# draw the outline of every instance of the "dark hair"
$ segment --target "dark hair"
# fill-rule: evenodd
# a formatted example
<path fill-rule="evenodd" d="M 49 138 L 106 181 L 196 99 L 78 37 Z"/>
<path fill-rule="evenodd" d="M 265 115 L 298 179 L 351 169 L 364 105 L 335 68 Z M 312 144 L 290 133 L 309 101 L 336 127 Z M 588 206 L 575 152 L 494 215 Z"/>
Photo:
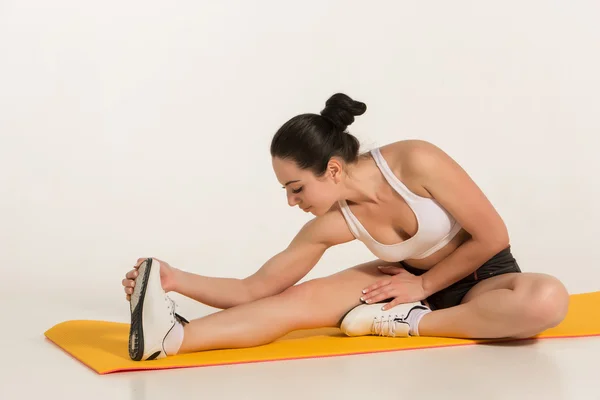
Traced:
<path fill-rule="evenodd" d="M 333 156 L 338 156 L 348 163 L 352 163 L 356 161 L 359 155 L 359 142 L 356 137 L 347 132 L 347 127 L 353 123 L 356 116 L 364 114 L 367 106 L 361 102 L 355 101 L 343 93 L 337 93 L 330 97 L 326 102 L 325 108 L 318 114 L 307 113 L 295 116 L 288 121 L 277 131 L 272 140 L 270 150 L 271 156 L 294 160 L 300 169 L 309 169 L 319 177 L 325 173 L 329 161 Z"/>

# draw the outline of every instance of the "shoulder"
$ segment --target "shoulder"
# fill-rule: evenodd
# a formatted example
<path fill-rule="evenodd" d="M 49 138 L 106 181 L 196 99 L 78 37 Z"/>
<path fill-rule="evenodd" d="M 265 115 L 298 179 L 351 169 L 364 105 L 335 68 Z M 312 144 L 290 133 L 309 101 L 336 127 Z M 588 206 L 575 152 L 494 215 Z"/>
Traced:
<path fill-rule="evenodd" d="M 416 140 L 396 143 L 386 146 L 386 153 L 382 150 L 383 157 L 388 157 L 414 187 L 427 193 L 429 197 L 436 199 L 441 206 L 448 211 L 471 236 L 494 251 L 498 251 L 506 247 L 509 241 L 507 228 L 495 208 L 484 193 L 464 169 L 449 155 L 437 146 L 428 142 Z"/>
<path fill-rule="evenodd" d="M 312 243 L 322 245 L 326 247 L 332 247 L 339 244 L 349 242 L 355 239 L 348 226 L 341 212 L 338 207 L 334 207 L 323 215 L 315 217 L 306 223 L 300 230 L 297 236 L 298 240 L 311 242 Z"/>
<path fill-rule="evenodd" d="M 391 168 L 401 168 L 406 173 L 417 172 L 421 166 L 423 168 L 423 163 L 427 163 L 426 167 L 437 161 L 448 161 L 449 157 L 441 148 L 430 142 L 423 140 L 412 139 L 395 142 L 384 146 L 380 148 L 382 156 L 386 159 Z"/>
<path fill-rule="evenodd" d="M 393 170 L 401 171 L 405 178 L 417 179 L 421 179 L 436 175 L 442 174 L 449 169 L 454 170 L 460 169 L 459 164 L 446 152 L 436 145 L 428 141 L 415 139 L 395 142 L 380 148 L 383 156 L 388 162 Z"/>
<path fill-rule="evenodd" d="M 424 187 L 431 178 L 445 173 L 445 171 L 454 170 L 458 169 L 458 164 L 444 151 L 433 143 L 423 140 L 412 139 L 395 142 L 381 147 L 380 150 L 382 155 L 394 173 L 403 181 L 415 190 L 416 194 L 424 195 L 427 193 Z"/>

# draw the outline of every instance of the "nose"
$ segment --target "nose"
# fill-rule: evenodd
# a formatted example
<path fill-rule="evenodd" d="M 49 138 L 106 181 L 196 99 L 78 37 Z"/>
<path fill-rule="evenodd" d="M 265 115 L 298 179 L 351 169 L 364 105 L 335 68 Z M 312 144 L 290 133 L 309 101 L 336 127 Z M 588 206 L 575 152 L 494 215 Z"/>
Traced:
<path fill-rule="evenodd" d="M 290 196 L 289 194 L 287 198 L 289 206 L 293 207 L 299 203 L 298 197 L 292 194 Z"/>

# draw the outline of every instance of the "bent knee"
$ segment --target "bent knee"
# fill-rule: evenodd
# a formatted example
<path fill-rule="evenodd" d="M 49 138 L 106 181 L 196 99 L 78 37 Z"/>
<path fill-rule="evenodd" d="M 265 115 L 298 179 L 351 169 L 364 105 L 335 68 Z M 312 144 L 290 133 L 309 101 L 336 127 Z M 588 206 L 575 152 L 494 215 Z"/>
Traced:
<path fill-rule="evenodd" d="M 556 278 L 545 274 L 539 281 L 534 283 L 526 295 L 524 309 L 532 323 L 544 330 L 555 326 L 562 322 L 567 315 L 569 303 L 569 295 L 567 290 L 563 284 Z"/>
<path fill-rule="evenodd" d="M 315 279 L 292 286 L 282 292 L 279 296 L 300 303 L 309 302 L 315 298 L 319 291 L 319 286 L 322 286 L 319 279 Z"/>
<path fill-rule="evenodd" d="M 338 326 L 344 315 L 351 309 L 360 304 L 359 295 L 353 296 L 349 296 L 336 290 L 335 285 L 331 286 L 331 281 L 327 278 L 320 278 L 298 284 L 287 289 L 278 295 L 284 307 L 294 313 L 296 318 L 297 328 L 321 327 L 326 326 L 330 327 L 334 326 Z"/>

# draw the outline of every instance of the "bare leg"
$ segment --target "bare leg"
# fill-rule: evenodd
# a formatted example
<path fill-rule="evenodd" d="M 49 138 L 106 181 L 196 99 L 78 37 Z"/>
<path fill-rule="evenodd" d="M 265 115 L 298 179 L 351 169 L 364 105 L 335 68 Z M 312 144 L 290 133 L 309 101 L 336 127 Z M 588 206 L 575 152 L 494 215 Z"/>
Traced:
<path fill-rule="evenodd" d="M 512 273 L 494 277 L 480 282 L 467 293 L 461 305 L 442 310 L 434 311 L 424 316 L 419 325 L 419 334 L 423 336 L 436 336 L 466 338 L 524 338 L 531 337 L 560 323 L 566 315 L 568 307 L 569 297 L 567 290 L 556 278 L 544 274 L 528 273 Z"/>
<path fill-rule="evenodd" d="M 361 304 L 360 298 L 362 289 L 386 276 L 377 270 L 377 266 L 387 263 L 378 260 L 354 267 L 331 276 L 310 281 L 292 287 L 280 294 L 220 311 L 186 324 L 184 338 L 179 353 L 218 349 L 251 347 L 269 343 L 294 330 L 338 326 L 348 311 Z M 430 312 L 422 318 L 419 327 L 419 335 L 424 336 L 476 338 L 530 337 L 559 323 L 566 314 L 568 303 L 568 294 L 563 285 L 553 277 L 541 274 L 522 273 L 502 275 L 482 281 L 470 291 L 459 306 Z"/>
<path fill-rule="evenodd" d="M 292 287 L 280 294 L 237 306 L 192 321 L 184 327 L 184 338 L 179 353 L 216 349 L 251 347 L 269 343 L 294 330 L 338 326 L 342 318 L 348 311 L 361 303 L 362 288 L 386 276 L 377 270 L 377 266 L 387 264 L 381 261 L 373 261 L 340 272 L 329 277 L 312 280 Z"/>

